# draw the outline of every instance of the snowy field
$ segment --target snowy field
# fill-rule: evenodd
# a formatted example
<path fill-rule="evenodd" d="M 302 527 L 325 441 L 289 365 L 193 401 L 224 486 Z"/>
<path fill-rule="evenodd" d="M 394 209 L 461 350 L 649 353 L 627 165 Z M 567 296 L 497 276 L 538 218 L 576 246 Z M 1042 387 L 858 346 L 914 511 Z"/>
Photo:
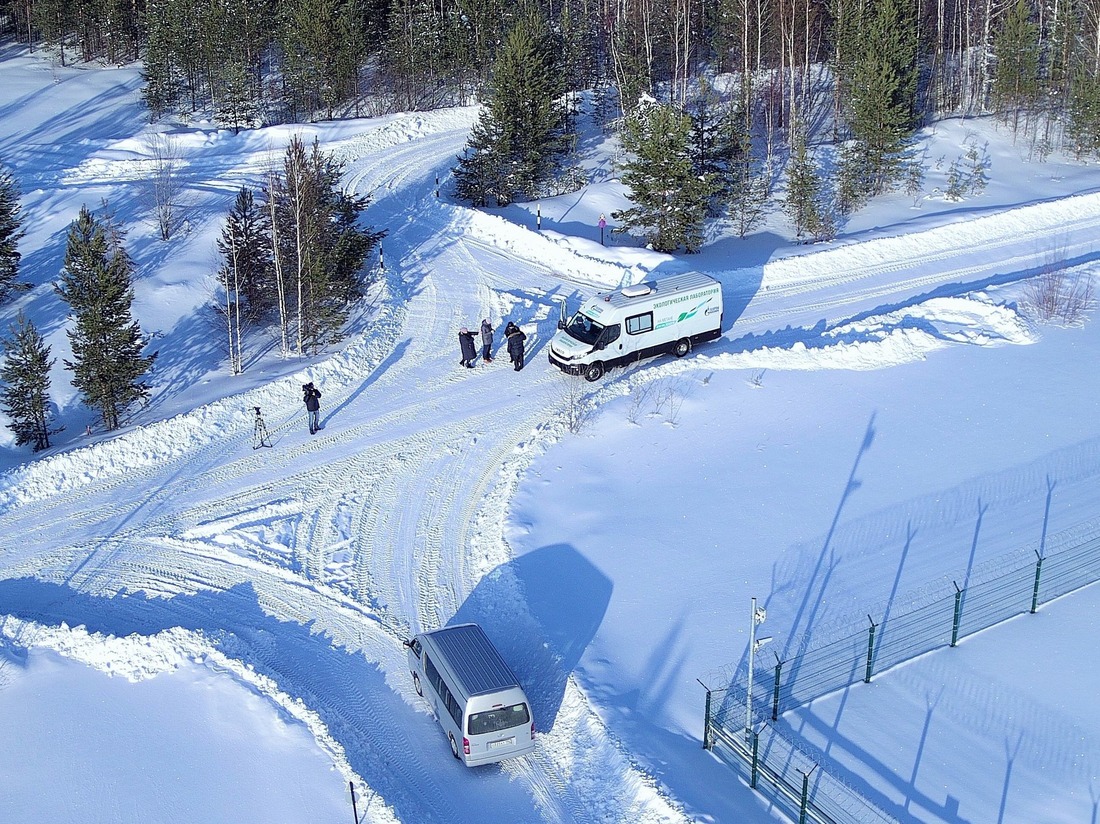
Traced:
<path fill-rule="evenodd" d="M 4 329 L 23 308 L 54 347 L 53 395 L 66 430 L 34 460 L 0 432 L 0 821 L 339 822 L 351 817 L 350 782 L 364 822 L 770 822 L 782 817 L 702 747 L 703 679 L 745 663 L 751 597 L 768 606 L 764 630 L 780 654 L 805 635 L 818 636 L 1062 531 L 1100 519 L 1100 333 L 1091 319 L 1069 326 L 1042 324 L 1029 309 L 1030 277 L 1054 267 L 1095 280 L 1100 260 L 1100 171 L 1062 157 L 1029 163 L 1028 147 L 988 121 L 947 122 L 923 133 L 924 194 L 885 196 L 852 218 L 834 244 L 799 245 L 779 212 L 745 241 L 716 226 L 700 255 L 662 256 L 618 236 L 601 246 L 597 218 L 624 206 L 609 142 L 586 121 L 590 186 L 579 193 L 505 209 L 472 211 L 448 200 L 445 179 L 477 114 L 471 108 L 233 134 L 200 123 L 143 126 L 137 69 L 73 70 L 11 53 L 0 64 L 0 155 L 24 189 L 24 277 L 34 288 L 0 310 Z M 831 757 L 830 768 L 902 822 L 1096 822 L 1100 805 L 1100 671 L 1095 667 L 1096 586 L 789 713 L 783 723 Z M 385 230 L 385 271 L 341 348 L 311 360 L 281 361 L 270 341 L 254 340 L 244 376 L 230 377 L 209 312 L 216 238 L 238 187 L 256 184 L 296 131 L 347 161 L 347 185 L 373 198 L 365 220 Z M 138 273 L 135 315 L 158 349 L 150 402 L 115 433 L 101 433 L 68 382 L 65 309 L 54 293 L 68 226 L 81 206 L 105 203 L 125 226 Z M 561 300 L 692 269 L 724 283 L 725 335 L 681 360 L 662 357 L 588 383 L 560 375 L 545 360 Z M 410 633 L 468 619 L 481 623 L 523 682 L 534 707 L 539 747 L 525 759 L 470 770 L 451 759 L 446 738 L 412 688 L 401 643 Z M 147 182 L 151 131 L 168 131 L 181 149 L 187 225 L 168 243 L 157 240 Z M 516 374 L 502 356 L 471 371 L 458 367 L 457 328 L 517 322 L 528 333 L 528 367 Z M 988 187 L 956 203 L 942 198 L 949 166 L 973 146 L 990 159 Z M 310 379 L 322 389 L 321 434 L 309 437 L 299 390 Z M 252 406 L 263 407 L 275 447 L 252 450 Z M 586 417 L 576 434 L 565 423 L 579 384 Z"/>

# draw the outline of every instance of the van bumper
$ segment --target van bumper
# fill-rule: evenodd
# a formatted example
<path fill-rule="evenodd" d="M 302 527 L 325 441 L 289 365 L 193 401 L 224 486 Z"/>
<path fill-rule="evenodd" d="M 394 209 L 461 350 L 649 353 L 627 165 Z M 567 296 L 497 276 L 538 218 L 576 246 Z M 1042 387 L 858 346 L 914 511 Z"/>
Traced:
<path fill-rule="evenodd" d="M 578 375 L 583 374 L 587 365 L 564 361 L 556 357 L 551 350 L 548 355 L 550 364 L 557 367 L 564 372 L 571 375 Z"/>
<path fill-rule="evenodd" d="M 509 759 L 526 755 L 535 750 L 535 742 L 533 739 L 528 743 L 518 748 L 509 750 L 505 752 L 489 751 L 478 755 L 464 756 L 464 762 L 466 766 L 471 767 L 494 763 Z"/>

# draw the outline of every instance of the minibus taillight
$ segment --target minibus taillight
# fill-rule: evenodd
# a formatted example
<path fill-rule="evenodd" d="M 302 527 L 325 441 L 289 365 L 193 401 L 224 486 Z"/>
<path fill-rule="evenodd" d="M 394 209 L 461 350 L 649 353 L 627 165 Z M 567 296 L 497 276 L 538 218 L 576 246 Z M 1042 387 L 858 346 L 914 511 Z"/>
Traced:
<path fill-rule="evenodd" d="M 470 743 L 467 737 L 463 737 L 463 747 L 465 755 L 470 755 L 471 750 L 470 749 Z"/>
<path fill-rule="evenodd" d="M 532 720 L 530 730 L 531 737 L 532 741 L 535 737 L 535 724 Z"/>

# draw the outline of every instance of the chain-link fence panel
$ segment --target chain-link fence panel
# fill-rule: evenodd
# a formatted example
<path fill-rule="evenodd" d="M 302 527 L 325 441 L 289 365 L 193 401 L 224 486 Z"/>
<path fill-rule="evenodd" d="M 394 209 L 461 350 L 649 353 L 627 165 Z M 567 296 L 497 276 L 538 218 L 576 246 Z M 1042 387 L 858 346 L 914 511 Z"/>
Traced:
<path fill-rule="evenodd" d="M 750 696 L 747 674 L 729 668 L 724 686 L 707 692 L 704 746 L 719 753 L 757 788 L 794 817 L 826 824 L 833 822 L 889 822 L 895 820 L 850 788 L 828 768 L 829 758 L 785 737 L 769 723 L 783 713 L 875 675 L 904 662 L 1026 612 L 1034 612 L 1040 604 L 1100 580 L 1100 523 L 1098 519 L 1050 537 L 1035 547 L 1022 548 L 974 569 L 964 580 L 965 587 L 954 581 L 950 591 L 931 586 L 898 600 L 899 608 L 882 610 L 878 624 L 869 614 L 862 628 L 854 624 L 827 643 L 792 645 L 798 651 L 784 659 L 774 654 L 775 666 L 753 668 Z"/>

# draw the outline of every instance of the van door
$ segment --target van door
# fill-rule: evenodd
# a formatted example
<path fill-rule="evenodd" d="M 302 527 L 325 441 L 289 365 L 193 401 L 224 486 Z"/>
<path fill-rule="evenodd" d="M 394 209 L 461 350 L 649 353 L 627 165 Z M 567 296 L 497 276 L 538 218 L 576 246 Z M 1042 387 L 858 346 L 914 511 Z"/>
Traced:
<path fill-rule="evenodd" d="M 620 340 L 621 327 L 620 324 L 613 324 L 605 327 L 595 345 L 595 350 L 601 350 L 606 354 L 600 359 L 605 360 L 613 360 L 619 357 L 623 354 L 623 345 L 621 341 L 616 344 L 615 342 Z"/>

